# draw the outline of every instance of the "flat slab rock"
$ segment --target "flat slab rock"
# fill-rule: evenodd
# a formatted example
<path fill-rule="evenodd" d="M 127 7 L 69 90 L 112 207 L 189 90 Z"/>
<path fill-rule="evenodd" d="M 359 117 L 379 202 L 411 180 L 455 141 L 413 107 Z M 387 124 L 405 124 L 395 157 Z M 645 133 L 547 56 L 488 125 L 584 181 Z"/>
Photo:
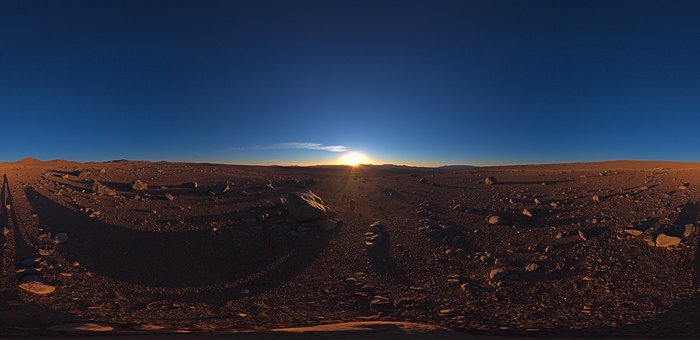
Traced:
<path fill-rule="evenodd" d="M 55 286 L 49 284 L 44 281 L 40 276 L 36 275 L 28 275 L 23 277 L 19 285 L 19 288 L 32 293 L 39 295 L 43 295 L 51 293 L 55 291 Z"/>
<path fill-rule="evenodd" d="M 112 331 L 114 328 L 110 326 L 97 324 L 93 323 L 73 323 L 69 324 L 64 324 L 51 326 L 47 329 L 54 331 L 61 332 L 105 332 Z"/>
<path fill-rule="evenodd" d="M 677 245 L 681 243 L 681 238 L 664 234 L 659 234 L 656 239 L 656 243 L 655 243 L 657 247 L 668 247 Z"/>

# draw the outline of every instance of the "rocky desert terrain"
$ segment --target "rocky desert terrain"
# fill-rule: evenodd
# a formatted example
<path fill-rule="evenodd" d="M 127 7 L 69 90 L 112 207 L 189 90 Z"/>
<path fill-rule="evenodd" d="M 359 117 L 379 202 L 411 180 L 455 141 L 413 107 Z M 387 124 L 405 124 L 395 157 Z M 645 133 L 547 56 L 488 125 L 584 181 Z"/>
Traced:
<path fill-rule="evenodd" d="M 388 166 L 267 167 L 182 163 L 121 161 L 90 163 L 28 160 L 0 164 L 0 174 L 4 173 L 1 216 L 0 335 L 17 336 L 106 333 L 116 334 L 263 331 L 362 322 L 433 325 L 437 329 L 481 335 L 556 336 L 697 336 L 700 332 L 698 238 L 700 164 L 627 161 L 475 168 L 419 168 Z"/>

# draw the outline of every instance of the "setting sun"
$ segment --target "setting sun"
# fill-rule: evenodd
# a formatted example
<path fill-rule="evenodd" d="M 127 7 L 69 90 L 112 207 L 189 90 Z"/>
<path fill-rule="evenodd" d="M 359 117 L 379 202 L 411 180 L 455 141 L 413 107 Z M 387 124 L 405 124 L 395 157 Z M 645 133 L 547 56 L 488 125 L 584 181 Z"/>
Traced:
<path fill-rule="evenodd" d="M 340 159 L 340 164 L 343 165 L 356 166 L 364 163 L 368 163 L 368 158 L 364 155 L 360 153 L 356 152 L 350 152 L 346 154 Z"/>

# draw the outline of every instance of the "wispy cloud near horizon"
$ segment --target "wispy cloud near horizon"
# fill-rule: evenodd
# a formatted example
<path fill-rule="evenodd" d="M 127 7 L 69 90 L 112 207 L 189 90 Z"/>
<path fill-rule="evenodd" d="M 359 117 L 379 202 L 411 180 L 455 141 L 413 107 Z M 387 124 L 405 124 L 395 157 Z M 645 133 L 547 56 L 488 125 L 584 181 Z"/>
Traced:
<path fill-rule="evenodd" d="M 287 143 L 279 143 L 270 145 L 262 146 L 256 146 L 252 148 L 259 149 L 295 149 L 316 150 L 332 152 L 346 152 L 350 150 L 347 147 L 342 145 L 326 145 L 319 143 L 295 142 L 291 142 Z"/>

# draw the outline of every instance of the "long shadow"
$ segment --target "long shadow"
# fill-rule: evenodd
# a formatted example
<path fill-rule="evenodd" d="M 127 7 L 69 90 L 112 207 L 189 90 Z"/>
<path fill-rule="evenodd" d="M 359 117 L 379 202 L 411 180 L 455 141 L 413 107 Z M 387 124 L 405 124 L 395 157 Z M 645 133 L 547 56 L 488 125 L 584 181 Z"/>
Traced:
<path fill-rule="evenodd" d="M 7 217 L 12 220 L 14 238 L 15 244 L 15 255 L 17 262 L 18 262 L 31 257 L 36 257 L 36 250 L 30 245 L 36 241 L 34 240 L 30 240 L 31 236 L 23 228 L 22 223 L 16 211 L 16 207 L 7 176 L 5 175 L 3 179 L 3 186 L 5 193 L 5 203 L 2 208 L 6 210 Z M 6 209 L 8 204 L 12 209 Z"/>
<path fill-rule="evenodd" d="M 407 286 L 413 285 L 412 280 L 406 276 L 405 272 L 396 264 L 391 255 L 391 247 L 390 236 L 388 232 L 384 230 L 382 242 L 367 250 L 371 266 L 376 273 L 389 275 L 395 278 L 399 282 Z"/>
<path fill-rule="evenodd" d="M 571 183 L 575 181 L 571 180 L 550 180 L 548 181 L 500 181 L 495 184 L 496 185 L 535 185 L 544 183 L 547 185 L 562 183 Z"/>
<path fill-rule="evenodd" d="M 260 277 L 259 281 L 288 279 L 310 264 L 326 246 L 329 237 L 312 241 L 277 241 L 273 240 L 251 241 L 224 240 L 199 231 L 167 232 L 158 233 L 131 229 L 96 220 L 65 207 L 48 198 L 31 187 L 27 187 L 25 191 L 27 199 L 38 216 L 39 223 L 51 226 L 53 232 L 67 232 L 69 241 L 61 245 L 59 251 L 66 259 L 77 260 L 89 271 L 125 282 L 161 287 L 196 287 L 247 279 L 252 276 Z"/>
<path fill-rule="evenodd" d="M 591 329 L 583 329 L 580 331 L 584 334 L 596 333 L 612 335 L 616 334 L 623 335 L 639 335 L 647 337 L 656 336 L 674 337 L 685 336 L 689 336 L 695 338 L 700 334 L 700 292 L 697 291 L 700 286 L 700 247 L 698 247 L 697 236 L 695 236 L 695 257 L 692 267 L 694 284 L 696 293 L 691 297 L 675 303 L 670 310 L 651 319 L 635 324 L 623 326 L 618 328 L 606 327 Z M 674 223 L 681 225 L 697 222 L 700 214 L 700 204 L 697 202 L 687 202 L 682 211 Z"/>

